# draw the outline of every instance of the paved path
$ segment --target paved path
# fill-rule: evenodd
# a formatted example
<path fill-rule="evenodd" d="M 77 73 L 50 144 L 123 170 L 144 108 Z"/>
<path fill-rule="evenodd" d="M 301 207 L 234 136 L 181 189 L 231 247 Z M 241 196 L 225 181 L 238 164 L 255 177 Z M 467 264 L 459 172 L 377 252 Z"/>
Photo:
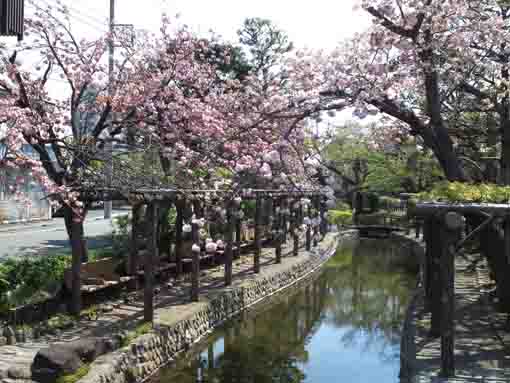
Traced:
<path fill-rule="evenodd" d="M 35 342 L 0 347 L 0 382 L 6 383 L 10 382 L 8 378 L 28 379 L 30 375 L 30 367 L 33 360 L 38 351 L 49 343 L 70 341 L 91 336 L 110 336 L 114 333 L 135 328 L 143 318 L 143 290 L 126 294 L 120 299 L 109 302 L 101 307 L 109 307 L 108 312 L 102 314 L 95 320 L 81 320 L 71 329 L 61 332 L 56 335 L 42 337 Z M 290 239 L 282 248 L 282 264 L 275 264 L 275 258 L 274 249 L 263 249 L 261 256 L 261 273 L 257 275 L 253 273 L 253 254 L 246 254 L 235 260 L 233 264 L 233 287 L 247 282 L 256 278 L 263 278 L 287 270 L 310 255 L 303 248 L 297 258 L 292 256 L 292 243 Z M 185 317 L 202 303 L 190 303 L 190 295 L 191 285 L 188 273 L 184 279 L 170 282 L 160 286 L 160 291 L 155 298 L 155 320 L 162 323 L 174 322 Z M 213 267 L 201 272 L 201 296 L 210 297 L 229 287 L 224 287 L 224 265 Z M 331 245 L 331 238 L 320 243 L 321 247 Z"/>
<path fill-rule="evenodd" d="M 468 262 L 460 257 L 456 258 L 456 266 L 455 295 L 456 301 L 455 326 L 455 345 L 456 377 L 451 379 L 444 379 L 438 378 L 440 362 L 440 339 L 430 339 L 426 337 L 430 323 L 430 314 L 425 315 L 417 324 L 417 357 L 418 375 L 415 383 L 430 382 L 452 382 L 495 383 L 510 382 L 510 335 L 504 331 L 506 316 L 496 312 L 482 288 L 487 287 L 490 282 L 486 266 L 473 271 L 467 270 Z M 423 298 L 418 306 L 418 310 L 423 310 Z"/>
<path fill-rule="evenodd" d="M 11 256 L 15 257 L 29 254 L 31 255 L 42 254 L 48 251 L 55 250 L 62 250 L 70 248 L 67 234 L 65 227 L 63 218 L 54 218 L 53 220 L 44 222 L 12 225 L 0 225 L 0 259 Z M 88 248 L 97 248 L 107 246 L 111 241 L 110 236 L 112 232 L 112 224 L 110 220 L 103 219 L 103 211 L 95 210 L 89 212 L 85 224 L 85 233 L 88 240 Z M 127 214 L 127 210 L 114 210 L 114 216 Z"/>

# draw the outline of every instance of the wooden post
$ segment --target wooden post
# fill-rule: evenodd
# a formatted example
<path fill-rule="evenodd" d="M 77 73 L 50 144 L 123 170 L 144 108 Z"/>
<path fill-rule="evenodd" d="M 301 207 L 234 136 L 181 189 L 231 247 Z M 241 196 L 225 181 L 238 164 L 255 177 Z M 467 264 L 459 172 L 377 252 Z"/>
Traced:
<path fill-rule="evenodd" d="M 80 230 L 79 226 L 76 223 L 71 226 L 72 233 L 71 237 L 72 257 L 72 304 L 71 311 L 73 315 L 79 316 L 81 311 L 81 273 L 82 255 L 83 247 L 79 236 Z"/>
<path fill-rule="evenodd" d="M 307 227 L 306 230 L 306 251 L 311 251 L 312 237 L 312 212 L 311 203 L 309 203 L 307 207 L 307 222 L 305 222 Z"/>
<path fill-rule="evenodd" d="M 443 288 L 440 273 L 441 251 L 441 225 L 437 217 L 431 218 L 430 237 L 428 254 L 428 260 L 430 295 L 431 327 L 430 332 L 430 336 L 435 337 L 440 336 L 441 328 L 441 292 Z"/>
<path fill-rule="evenodd" d="M 227 202 L 226 217 L 226 229 L 225 238 L 226 242 L 225 255 L 225 276 L 224 274 L 225 283 L 228 287 L 232 282 L 232 263 L 233 253 L 232 255 L 233 247 L 233 229 L 234 221 L 232 203 L 231 201 Z"/>
<path fill-rule="evenodd" d="M 282 201 L 281 205 L 281 209 L 283 209 L 282 216 L 282 224 L 281 222 L 282 230 L 282 239 L 283 243 L 287 243 L 287 228 L 288 206 L 288 202 L 286 198 L 283 198 Z"/>
<path fill-rule="evenodd" d="M 320 223 L 319 224 L 315 224 L 313 230 L 313 247 L 317 247 L 318 246 L 318 242 Z M 320 210 L 319 201 L 317 197 L 316 196 L 313 200 L 314 207 L 315 209 L 315 213 L 314 218 L 317 220 L 321 219 L 320 218 Z"/>
<path fill-rule="evenodd" d="M 129 255 L 128 266 L 128 275 L 135 278 L 130 282 L 131 288 L 136 289 L 138 284 L 137 282 L 138 260 L 138 247 L 139 225 L 140 215 L 142 204 L 136 203 L 132 206 L 131 241 L 131 247 Z"/>
<path fill-rule="evenodd" d="M 454 296 L 455 291 L 454 286 L 456 245 L 461 238 L 461 234 L 464 224 L 464 217 L 455 212 L 449 212 L 444 217 L 444 225 L 445 229 L 443 232 L 440 273 L 441 277 L 442 295 L 441 300 L 442 304 L 441 321 L 441 375 L 444 377 L 451 377 L 455 376 L 454 343 L 455 338 L 454 321 L 455 301 Z"/>
<path fill-rule="evenodd" d="M 241 254 L 240 249 L 241 251 L 241 229 L 242 221 L 239 215 L 241 211 L 240 208 L 235 212 L 235 252 L 234 257 L 235 259 L 239 258 Z"/>
<path fill-rule="evenodd" d="M 256 197 L 255 221 L 255 240 L 254 263 L 254 273 L 260 273 L 260 259 L 262 247 L 261 241 L 262 242 L 261 224 L 262 216 L 262 199 L 258 193 Z"/>
<path fill-rule="evenodd" d="M 322 236 L 325 236 L 327 232 L 327 224 L 325 211 L 326 205 L 325 207 L 325 202 L 322 197 L 318 197 L 318 201 L 320 209 L 320 220 L 321 218 L 320 225 L 320 232 Z"/>
<path fill-rule="evenodd" d="M 210 342 L 208 348 L 208 368 L 209 370 L 213 370 L 214 368 L 214 343 Z M 212 374 L 212 372 L 209 373 Z"/>
<path fill-rule="evenodd" d="M 510 264 L 510 216 L 506 216 L 504 222 L 504 242 L 505 256 L 507 265 Z"/>
<path fill-rule="evenodd" d="M 183 272 L 183 261 L 182 263 L 183 255 L 183 233 L 184 215 L 184 211 L 186 207 L 186 201 L 183 197 L 178 195 L 176 202 L 176 212 L 175 235 L 176 276 L 177 278 L 181 276 Z"/>
<path fill-rule="evenodd" d="M 293 218 L 291 228 L 292 228 L 293 246 L 293 256 L 298 256 L 299 248 L 299 236 L 298 232 L 299 224 L 299 213 L 298 208 L 294 205 L 298 202 L 294 202 L 292 206 L 292 213 L 293 211 L 292 218 Z"/>
<path fill-rule="evenodd" d="M 199 279 L 200 269 L 200 248 L 199 225 L 196 223 L 192 223 L 192 267 L 191 300 L 196 303 L 199 299 L 199 293 L 200 283 Z"/>
<path fill-rule="evenodd" d="M 154 283 L 153 264 L 158 255 L 158 246 L 157 242 L 158 238 L 158 204 L 155 200 L 149 207 L 150 211 L 149 213 L 151 228 L 150 240 L 144 266 L 144 282 L 145 286 L 144 291 L 144 322 L 152 322 L 154 318 L 154 306 L 153 302 L 154 296 Z"/>
<path fill-rule="evenodd" d="M 430 281 L 431 271 L 429 265 L 429 260 L 431 257 L 430 253 L 431 229 L 431 220 L 428 216 L 424 221 L 423 230 L 423 240 L 425 244 L 425 251 L 423 263 L 422 268 L 422 279 L 424 287 L 425 297 L 425 309 L 430 311 L 430 290 L 431 286 Z"/>
<path fill-rule="evenodd" d="M 282 207 L 281 198 L 279 201 L 278 207 L 278 211 L 276 215 L 276 247 L 275 249 L 276 263 L 281 263 L 282 249 Z"/>

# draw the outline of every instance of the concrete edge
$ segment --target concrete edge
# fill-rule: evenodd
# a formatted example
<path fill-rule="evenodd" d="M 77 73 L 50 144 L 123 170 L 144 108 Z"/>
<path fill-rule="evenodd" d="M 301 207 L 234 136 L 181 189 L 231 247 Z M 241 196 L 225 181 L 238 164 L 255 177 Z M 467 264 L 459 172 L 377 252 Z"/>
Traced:
<path fill-rule="evenodd" d="M 174 360 L 182 353 L 211 334 L 219 326 L 242 312 L 259 304 L 273 296 L 279 294 L 320 270 L 324 264 L 333 256 L 342 240 L 347 239 L 357 238 L 358 230 L 349 230 L 338 233 L 329 233 L 322 248 L 320 243 L 318 249 L 313 249 L 308 256 L 300 262 L 277 274 L 252 281 L 248 286 L 239 286 L 229 291 L 224 291 L 208 303 L 205 308 L 191 314 L 186 318 L 170 326 L 156 325 L 153 332 L 139 337 L 128 346 L 106 355 L 101 356 L 90 365 L 90 372 L 78 383 L 129 383 L 142 382 L 150 378 L 163 367 Z"/>

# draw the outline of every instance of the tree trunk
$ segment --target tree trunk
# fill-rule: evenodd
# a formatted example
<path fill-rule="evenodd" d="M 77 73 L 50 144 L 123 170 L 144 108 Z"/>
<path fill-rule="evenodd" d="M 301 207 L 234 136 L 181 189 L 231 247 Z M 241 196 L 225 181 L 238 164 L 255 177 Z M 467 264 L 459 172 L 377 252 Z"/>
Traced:
<path fill-rule="evenodd" d="M 425 65 L 429 67 L 425 72 L 424 82 L 427 106 L 427 111 L 430 118 L 429 126 L 420 132 L 424 140 L 426 145 L 432 149 L 443 169 L 446 177 L 450 181 L 464 181 L 466 178 L 453 147 L 453 143 L 447 129 L 447 125 L 442 116 L 442 100 L 439 87 L 439 77 L 438 73 L 435 69 L 435 59 L 434 52 L 429 48 L 420 53 L 420 57 Z M 429 44 L 432 40 L 432 35 L 430 31 L 425 31 L 425 39 Z"/>
<path fill-rule="evenodd" d="M 148 208 L 150 226 L 149 226 L 151 234 L 148 249 L 146 256 L 144 268 L 144 322 L 152 322 L 154 318 L 154 262 L 158 257 L 158 242 L 157 244 L 158 236 L 158 202 L 153 202 Z"/>
<path fill-rule="evenodd" d="M 71 313 L 75 315 L 79 315 L 81 311 L 81 263 L 87 261 L 87 255 L 85 242 L 84 238 L 83 217 L 78 216 L 71 208 L 66 207 L 64 213 L 64 219 L 72 250 L 72 296 Z"/>
<path fill-rule="evenodd" d="M 500 161 L 501 173 L 501 183 L 504 185 L 510 185 L 510 128 L 509 99 L 509 94 L 510 90 L 508 85 L 505 85 L 506 89 L 505 95 L 501 102 L 502 112 L 500 115 L 500 125 L 502 129 L 501 136 L 501 157 Z M 504 66 L 501 73 L 503 80 L 507 83 L 509 79 L 508 60 L 508 55 L 503 59 L 507 65 Z M 506 50 L 505 42 L 501 45 L 502 50 Z"/>
<path fill-rule="evenodd" d="M 260 273 L 260 259 L 262 247 L 262 238 L 261 228 L 262 200 L 259 194 L 256 199 L 255 216 L 255 239 L 254 262 L 254 273 Z"/>

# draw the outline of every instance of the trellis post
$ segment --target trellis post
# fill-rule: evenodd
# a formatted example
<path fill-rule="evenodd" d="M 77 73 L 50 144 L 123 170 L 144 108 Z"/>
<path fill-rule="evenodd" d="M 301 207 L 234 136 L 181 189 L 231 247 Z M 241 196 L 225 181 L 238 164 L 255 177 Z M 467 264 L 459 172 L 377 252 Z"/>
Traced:
<path fill-rule="evenodd" d="M 298 231 L 299 225 L 299 212 L 297 204 L 300 202 L 296 201 L 295 200 L 292 204 L 292 213 L 293 211 L 292 218 L 292 226 L 293 248 L 293 256 L 298 256 L 299 250 L 299 235 Z"/>
<path fill-rule="evenodd" d="M 431 324 L 430 335 L 434 337 L 439 336 L 441 331 L 441 292 L 443 288 L 440 274 L 441 252 L 441 225 L 437 216 L 430 217 L 430 234 L 429 241 L 427 245 L 428 268 L 429 276 L 429 303 L 431 314 Z"/>
<path fill-rule="evenodd" d="M 507 265 L 510 264 L 510 215 L 506 215 L 504 219 L 504 243 L 505 243 L 504 247 L 505 253 L 505 257 Z"/>
<path fill-rule="evenodd" d="M 183 261 L 182 263 L 183 255 L 183 233 L 184 215 L 184 211 L 186 207 L 186 201 L 183 196 L 177 195 L 176 204 L 176 213 L 175 236 L 175 247 L 176 269 L 176 277 L 180 277 L 183 272 Z"/>
<path fill-rule="evenodd" d="M 275 249 L 276 263 L 281 263 L 282 247 L 282 208 L 281 197 L 279 200 L 278 206 L 275 210 L 276 218 L 275 216 L 276 222 L 276 247 Z"/>
<path fill-rule="evenodd" d="M 192 223 L 192 267 L 191 300 L 195 302 L 199 301 L 199 293 L 200 283 L 199 279 L 200 269 L 200 244 L 199 225 L 197 221 L 199 218 L 195 216 L 195 219 Z"/>
<path fill-rule="evenodd" d="M 448 212 L 444 217 L 444 227 L 442 245 L 441 264 L 440 270 L 442 291 L 441 301 L 442 305 L 441 316 L 441 374 L 445 377 L 453 377 L 455 373 L 454 344 L 455 339 L 454 324 L 454 312 L 455 308 L 454 291 L 455 261 L 456 245 L 461 238 L 461 233 L 464 226 L 464 217 L 457 213 L 453 212 Z"/>
<path fill-rule="evenodd" d="M 320 232 L 322 236 L 326 235 L 327 231 L 327 224 L 325 211 L 326 211 L 325 201 L 320 197 L 318 197 L 319 201 L 320 211 Z"/>
<path fill-rule="evenodd" d="M 129 255 L 128 268 L 128 275 L 133 278 L 130 284 L 133 289 L 137 289 L 137 282 L 138 260 L 138 246 L 139 226 L 140 214 L 142 205 L 138 203 L 134 203 L 132 207 L 131 232 L 131 247 Z"/>
<path fill-rule="evenodd" d="M 258 192 L 256 196 L 255 219 L 255 240 L 254 263 L 254 272 L 259 274 L 260 270 L 260 259 L 262 246 L 261 242 L 262 242 L 261 224 L 262 214 L 262 197 Z"/>
<path fill-rule="evenodd" d="M 308 202 L 307 207 L 307 215 L 306 219 L 304 223 L 306 224 L 306 242 L 305 247 L 306 245 L 306 251 L 311 251 L 312 238 L 312 209 L 311 202 Z"/>
<path fill-rule="evenodd" d="M 241 234 L 242 222 L 241 213 L 242 211 L 240 207 L 236 210 L 235 215 L 235 251 L 234 258 L 239 258 L 241 253 Z"/>
<path fill-rule="evenodd" d="M 225 285 L 229 286 L 232 282 L 232 263 L 233 253 L 232 255 L 233 247 L 233 226 L 234 222 L 232 202 L 228 200 L 226 211 L 226 229 L 225 238 L 226 242 L 225 255 L 225 273 L 224 277 L 225 281 Z"/>
<path fill-rule="evenodd" d="M 144 264 L 144 322 L 152 322 L 154 318 L 154 305 L 153 301 L 154 297 L 154 279 L 153 266 L 154 260 L 158 255 L 158 246 L 157 242 L 158 236 L 158 205 L 157 201 L 153 201 L 149 206 L 150 212 L 149 212 L 151 231 L 149 247 Z"/>
<path fill-rule="evenodd" d="M 431 219 L 428 217 L 424 219 L 423 232 L 423 240 L 425 244 L 425 253 L 423 262 L 422 275 L 422 279 L 424 288 L 425 296 L 425 303 L 426 309 L 430 309 L 430 296 L 431 282 L 430 284 L 431 271 L 432 271 L 429 265 L 430 258 L 431 260 L 430 248 L 432 225 Z"/>
<path fill-rule="evenodd" d="M 289 210 L 288 207 L 288 202 L 286 197 L 285 196 L 282 200 L 281 206 L 282 214 L 282 224 L 281 222 L 282 228 L 282 242 L 285 243 L 287 242 L 287 223 Z"/>

